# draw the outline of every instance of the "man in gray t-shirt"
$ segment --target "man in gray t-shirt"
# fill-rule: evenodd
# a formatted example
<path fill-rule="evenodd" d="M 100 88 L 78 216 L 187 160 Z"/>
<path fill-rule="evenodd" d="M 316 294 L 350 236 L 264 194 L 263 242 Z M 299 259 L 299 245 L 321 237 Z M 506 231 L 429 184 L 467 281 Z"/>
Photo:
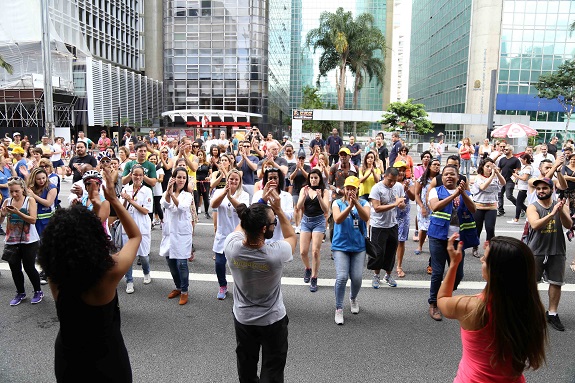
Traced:
<path fill-rule="evenodd" d="M 380 285 L 380 272 L 383 268 L 386 272 L 384 280 L 391 287 L 396 287 L 397 284 L 391 274 L 395 261 L 395 256 L 398 244 L 398 229 L 396 208 L 405 209 L 404 190 L 402 183 L 397 183 L 397 179 L 399 174 L 397 168 L 391 167 L 385 171 L 383 180 L 376 184 L 371 191 L 369 197 L 372 206 L 370 216 L 371 236 L 371 240 L 377 247 L 377 256 L 369 260 L 367 268 L 374 271 L 372 283 L 372 287 L 377 289 Z"/>
<path fill-rule="evenodd" d="M 239 381 L 258 381 L 257 370 L 260 348 L 262 348 L 262 359 L 261 376 L 273 381 L 283 381 L 288 347 L 288 319 L 281 292 L 281 279 L 284 263 L 292 260 L 297 238 L 289 220 L 282 210 L 280 197 L 275 188 L 264 188 L 263 203 L 255 203 L 248 207 L 242 204 L 234 205 L 241 220 L 241 228 L 226 237 L 224 250 L 231 273 L 234 279 L 234 300 L 233 311 L 237 345 L 236 350 Z M 268 244 L 264 243 L 266 239 L 271 239 L 279 222 L 284 239 Z M 271 209 L 266 203 L 271 203 Z"/>
<path fill-rule="evenodd" d="M 566 255 L 565 239 L 562 228 L 570 229 L 573 224 L 568 205 L 563 198 L 556 202 L 552 199 L 554 184 L 550 178 L 543 178 L 533 182 L 537 200 L 528 206 L 526 214 L 529 225 L 529 230 L 527 242 L 534 255 L 537 273 L 536 280 L 540 283 L 544 270 L 549 284 L 549 309 L 546 314 L 547 320 L 552 327 L 559 331 L 564 331 L 564 327 L 559 318 L 557 311 L 561 293 L 561 287 L 564 283 Z"/>

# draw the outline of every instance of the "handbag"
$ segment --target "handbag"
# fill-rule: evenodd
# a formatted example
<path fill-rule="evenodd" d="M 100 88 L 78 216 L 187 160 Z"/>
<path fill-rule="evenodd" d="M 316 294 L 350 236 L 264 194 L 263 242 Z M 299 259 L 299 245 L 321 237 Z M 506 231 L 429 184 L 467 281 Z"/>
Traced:
<path fill-rule="evenodd" d="M 111 225 L 110 230 L 110 238 L 112 242 L 117 250 L 120 250 L 123 246 L 122 232 L 123 228 L 119 219 L 118 219 Z"/>
<path fill-rule="evenodd" d="M 371 240 L 362 229 L 360 225 L 360 232 L 364 238 L 365 239 L 365 243 L 366 253 L 370 259 L 376 259 L 379 247 L 379 246 L 371 241 Z"/>
<path fill-rule="evenodd" d="M 20 251 L 20 245 L 18 244 L 16 245 L 5 245 L 3 253 L 1 259 L 9 263 L 13 260 L 17 259 L 19 255 Z"/>

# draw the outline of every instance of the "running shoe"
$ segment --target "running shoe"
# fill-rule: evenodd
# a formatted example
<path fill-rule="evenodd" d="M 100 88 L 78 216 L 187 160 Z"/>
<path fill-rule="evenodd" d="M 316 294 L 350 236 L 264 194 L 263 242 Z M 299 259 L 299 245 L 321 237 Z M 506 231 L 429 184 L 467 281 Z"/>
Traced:
<path fill-rule="evenodd" d="M 547 310 L 546 315 L 547 321 L 552 327 L 558 331 L 565 331 L 565 327 L 564 326 L 561 322 L 558 314 L 554 315 L 550 315 L 548 311 Z"/>
<path fill-rule="evenodd" d="M 394 279 L 390 274 L 386 274 L 384 278 L 385 282 L 391 287 L 396 287 L 397 285 L 396 281 Z"/>
<path fill-rule="evenodd" d="M 350 299 L 351 313 L 354 314 L 358 314 L 359 312 L 359 303 L 358 305 L 357 299 Z"/>
<path fill-rule="evenodd" d="M 375 289 L 379 289 L 380 285 L 380 275 L 378 274 L 374 274 L 373 276 L 372 283 L 372 287 Z"/>
<path fill-rule="evenodd" d="M 217 295 L 217 299 L 219 300 L 223 300 L 226 298 L 227 292 L 227 286 L 220 286 L 219 291 Z"/>
<path fill-rule="evenodd" d="M 310 280 L 310 288 L 309 286 L 310 292 L 317 292 L 318 288 L 317 283 L 317 278 L 312 277 Z"/>
<path fill-rule="evenodd" d="M 43 291 L 35 291 L 33 296 L 31 300 L 31 304 L 36 304 L 41 302 L 44 296 Z"/>
<path fill-rule="evenodd" d="M 335 323 L 338 325 L 343 325 L 344 323 L 343 313 L 343 309 L 336 309 L 335 312 Z"/>
<path fill-rule="evenodd" d="M 24 293 L 17 293 L 14 299 L 11 300 L 10 303 L 11 306 L 16 306 L 20 304 L 26 297 L 26 294 Z"/>
<path fill-rule="evenodd" d="M 134 293 L 134 287 L 133 282 L 129 282 L 127 283 L 126 292 L 128 294 L 130 294 Z"/>
<path fill-rule="evenodd" d="M 303 277 L 304 283 L 309 283 L 310 281 L 312 270 L 313 269 L 307 269 L 306 267 L 304 274 L 304 279 Z"/>

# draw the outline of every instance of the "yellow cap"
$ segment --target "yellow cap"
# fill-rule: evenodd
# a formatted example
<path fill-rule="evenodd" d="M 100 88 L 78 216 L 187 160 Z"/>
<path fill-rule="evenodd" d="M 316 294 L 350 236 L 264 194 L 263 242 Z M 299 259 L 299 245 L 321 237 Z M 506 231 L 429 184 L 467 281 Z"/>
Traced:
<path fill-rule="evenodd" d="M 13 154 L 21 154 L 21 155 L 25 154 L 25 152 L 23 148 L 18 146 L 17 146 L 13 148 L 12 153 Z"/>
<path fill-rule="evenodd" d="M 356 177 L 354 176 L 350 176 L 345 179 L 344 187 L 348 186 L 352 186 L 356 188 L 359 188 L 360 184 L 360 180 Z"/>
<path fill-rule="evenodd" d="M 339 151 L 338 153 L 342 153 L 343 152 L 347 154 L 348 155 L 352 154 L 351 153 L 350 150 L 346 147 L 342 147 Z"/>
<path fill-rule="evenodd" d="M 397 160 L 393 165 L 394 168 L 406 168 L 408 167 L 406 163 L 407 162 L 405 162 L 401 160 Z"/>

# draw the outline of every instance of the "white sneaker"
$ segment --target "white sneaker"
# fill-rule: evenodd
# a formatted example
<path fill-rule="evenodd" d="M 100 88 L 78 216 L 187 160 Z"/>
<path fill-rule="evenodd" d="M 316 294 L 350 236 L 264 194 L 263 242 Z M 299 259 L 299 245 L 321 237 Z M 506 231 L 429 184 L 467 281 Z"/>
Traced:
<path fill-rule="evenodd" d="M 300 234 L 300 227 L 298 226 L 296 226 L 295 231 L 296 234 Z"/>
<path fill-rule="evenodd" d="M 152 280 L 151 281 L 151 277 L 150 274 L 144 274 L 144 278 L 143 283 L 146 284 L 150 284 Z"/>
<path fill-rule="evenodd" d="M 359 305 L 357 301 L 357 299 L 350 299 L 351 311 L 352 314 L 358 314 L 359 312 Z"/>
<path fill-rule="evenodd" d="M 126 293 L 129 294 L 135 293 L 134 292 L 134 287 L 133 282 L 129 282 L 128 284 L 127 282 Z"/>
<path fill-rule="evenodd" d="M 519 221 L 511 220 L 506 222 L 509 224 L 520 224 L 520 223 Z"/>
<path fill-rule="evenodd" d="M 335 323 L 339 325 L 343 325 L 344 323 L 343 310 L 341 309 L 336 309 L 335 312 Z"/>
<path fill-rule="evenodd" d="M 201 214 L 202 212 L 202 210 L 200 206 L 198 209 L 198 214 Z"/>

